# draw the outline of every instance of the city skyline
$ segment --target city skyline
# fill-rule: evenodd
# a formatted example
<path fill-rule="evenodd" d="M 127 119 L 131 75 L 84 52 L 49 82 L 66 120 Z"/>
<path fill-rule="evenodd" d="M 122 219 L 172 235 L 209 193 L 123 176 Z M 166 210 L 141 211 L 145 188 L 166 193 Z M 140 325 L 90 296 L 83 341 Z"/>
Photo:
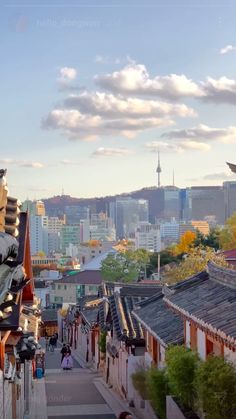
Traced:
<path fill-rule="evenodd" d="M 1 21 L 1 45 L 2 55 L 5 59 L 2 69 L 3 80 L 1 110 L 2 117 L 1 132 L 3 147 L 0 162 L 1 168 L 7 168 L 10 193 L 24 199 L 39 199 L 61 194 L 63 189 L 66 195 L 84 198 L 126 193 L 146 187 L 157 186 L 157 151 L 161 156 L 161 185 L 171 185 L 174 169 L 176 186 L 183 187 L 202 185 L 218 185 L 227 180 L 236 180 L 236 175 L 230 172 L 225 161 L 235 162 L 234 153 L 236 138 L 236 125 L 233 120 L 236 101 L 236 80 L 235 76 L 236 48 L 233 17 L 236 10 L 236 4 L 219 2 L 214 7 L 201 1 L 153 3 L 127 1 L 125 5 L 113 1 L 109 5 L 101 2 L 83 4 L 79 1 L 68 4 L 63 0 L 54 5 L 47 1 L 36 2 L 30 1 L 18 5 L 10 1 L 2 6 Z"/>

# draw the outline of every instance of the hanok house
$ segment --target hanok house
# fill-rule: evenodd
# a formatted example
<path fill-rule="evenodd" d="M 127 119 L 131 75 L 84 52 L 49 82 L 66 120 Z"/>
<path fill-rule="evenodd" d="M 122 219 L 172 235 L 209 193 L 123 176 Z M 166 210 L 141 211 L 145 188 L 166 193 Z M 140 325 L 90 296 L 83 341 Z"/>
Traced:
<path fill-rule="evenodd" d="M 81 365 L 86 366 L 91 366 L 96 369 L 99 367 L 100 356 L 99 353 L 99 334 L 98 315 L 99 307 L 102 302 L 101 298 L 94 296 L 87 296 L 80 298 L 77 305 L 69 306 L 68 312 L 64 320 L 64 335 L 63 340 L 69 343 L 75 355 L 79 360 Z"/>
<path fill-rule="evenodd" d="M 0 405 L 0 417 L 10 419 L 20 418 L 29 413 L 31 396 L 32 382 L 32 362 L 38 346 L 37 339 L 38 327 L 40 320 L 40 314 L 37 307 L 38 303 L 34 296 L 34 291 L 29 242 L 29 230 L 28 217 L 26 213 L 19 214 L 19 203 L 16 199 L 8 197 L 8 190 L 5 177 L 6 171 L 2 170 L 0 172 L 0 392 L 3 396 Z"/>
<path fill-rule="evenodd" d="M 51 336 L 55 333 L 58 333 L 58 318 L 57 309 L 44 309 L 42 312 L 42 319 L 40 336 Z"/>
<path fill-rule="evenodd" d="M 172 311 L 163 300 L 164 295 L 161 290 L 155 294 L 155 295 L 141 303 L 138 306 L 133 312 L 133 314 L 137 320 L 142 326 L 144 331 L 145 345 L 145 366 L 154 366 L 161 369 L 165 364 L 165 355 L 166 349 L 169 345 L 184 344 L 184 336 L 183 321 L 180 316 Z"/>
<path fill-rule="evenodd" d="M 215 354 L 236 363 L 236 271 L 224 268 L 212 263 L 208 263 L 207 271 L 204 271 L 180 283 L 163 298 L 166 304 L 179 315 L 183 318 L 184 324 L 184 335 L 185 345 L 190 348 L 197 351 L 202 359 L 205 360 L 209 354 Z"/>
<path fill-rule="evenodd" d="M 110 385 L 124 397 L 128 399 L 132 398 L 133 387 L 131 380 L 132 373 L 136 370 L 138 365 L 143 362 L 145 350 L 145 337 L 143 327 L 133 314 L 133 311 L 138 303 L 159 291 L 159 284 L 155 281 L 153 285 L 144 284 L 146 285 L 137 284 L 118 286 L 115 285 L 113 294 L 108 298 L 109 306 L 108 312 L 105 321 L 106 327 L 109 329 L 107 333 L 106 358 L 106 382 Z"/>

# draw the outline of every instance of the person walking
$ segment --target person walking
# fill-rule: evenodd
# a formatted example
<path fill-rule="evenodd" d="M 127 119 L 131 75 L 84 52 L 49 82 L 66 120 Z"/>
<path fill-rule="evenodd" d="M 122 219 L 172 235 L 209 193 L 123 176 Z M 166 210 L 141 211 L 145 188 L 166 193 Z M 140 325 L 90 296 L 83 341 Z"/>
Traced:
<path fill-rule="evenodd" d="M 63 360 L 67 352 L 68 352 L 66 344 L 64 343 L 62 348 L 61 351 L 61 356 L 62 354 L 61 359 L 61 364 Z"/>
<path fill-rule="evenodd" d="M 51 352 L 55 352 L 54 351 L 56 340 L 54 335 L 50 337 L 49 342 L 49 349 Z"/>
<path fill-rule="evenodd" d="M 45 335 L 45 346 L 47 352 L 49 349 L 49 339 L 48 335 Z"/>
<path fill-rule="evenodd" d="M 63 369 L 64 370 L 71 370 L 73 367 L 73 360 L 71 355 L 67 352 L 64 357 L 62 361 L 61 366 Z"/>
<path fill-rule="evenodd" d="M 55 339 L 55 347 L 57 347 L 58 335 L 57 331 L 54 335 Z"/>

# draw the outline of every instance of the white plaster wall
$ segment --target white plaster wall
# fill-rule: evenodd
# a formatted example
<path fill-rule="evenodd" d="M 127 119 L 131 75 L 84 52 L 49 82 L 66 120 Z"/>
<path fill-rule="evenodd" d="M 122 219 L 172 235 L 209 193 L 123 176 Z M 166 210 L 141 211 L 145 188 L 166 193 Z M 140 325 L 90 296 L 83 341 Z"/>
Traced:
<path fill-rule="evenodd" d="M 205 360 L 206 358 L 206 337 L 204 332 L 199 329 L 197 329 L 197 346 L 199 355 L 202 360 Z"/>
<path fill-rule="evenodd" d="M 152 358 L 148 352 L 145 352 L 144 357 L 145 364 L 147 367 L 151 367 L 152 362 Z"/>
<path fill-rule="evenodd" d="M 234 363 L 236 366 L 236 352 L 233 352 L 233 351 L 226 347 L 224 347 L 224 358 L 229 361 Z"/>
<path fill-rule="evenodd" d="M 185 327 L 186 335 L 186 347 L 190 348 L 190 325 L 189 321 L 185 321 L 185 325 L 186 329 Z"/>
<path fill-rule="evenodd" d="M 164 368 L 165 366 L 165 354 L 166 350 L 161 344 L 160 346 L 160 351 L 161 359 L 159 361 L 159 368 Z"/>
<path fill-rule="evenodd" d="M 4 403 L 5 419 L 12 419 L 12 385 L 6 379 L 4 382 Z M 3 417 L 4 419 L 4 416 Z"/>
<path fill-rule="evenodd" d="M 136 356 L 130 355 L 128 358 L 128 392 L 127 397 L 129 400 L 134 399 L 135 391 L 132 381 L 132 374 L 135 373 L 140 366 L 145 365 L 144 356 Z"/>

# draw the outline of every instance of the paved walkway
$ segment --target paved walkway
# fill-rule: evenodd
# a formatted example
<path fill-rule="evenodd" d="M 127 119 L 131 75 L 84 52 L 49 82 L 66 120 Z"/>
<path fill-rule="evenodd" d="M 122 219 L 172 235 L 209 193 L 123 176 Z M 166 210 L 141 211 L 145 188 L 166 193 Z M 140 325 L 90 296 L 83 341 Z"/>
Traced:
<path fill-rule="evenodd" d="M 74 367 L 72 371 L 64 371 L 60 368 L 61 354 L 60 355 L 61 345 L 52 352 L 46 352 L 46 367 L 45 378 L 47 405 L 47 409 L 48 419 L 115 419 L 114 411 L 105 400 L 96 382 L 98 375 L 87 369 L 82 369 L 76 360 L 74 358 Z"/>

